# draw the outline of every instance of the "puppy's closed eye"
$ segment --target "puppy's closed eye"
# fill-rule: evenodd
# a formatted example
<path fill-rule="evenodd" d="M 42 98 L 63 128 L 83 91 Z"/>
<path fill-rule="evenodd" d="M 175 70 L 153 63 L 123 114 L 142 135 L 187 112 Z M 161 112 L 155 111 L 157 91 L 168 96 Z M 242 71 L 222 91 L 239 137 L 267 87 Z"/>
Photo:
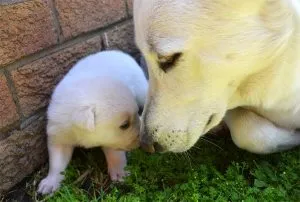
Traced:
<path fill-rule="evenodd" d="M 123 123 L 122 124 L 119 128 L 122 130 L 127 130 L 130 126 L 130 122 L 131 121 L 127 120 Z"/>
<path fill-rule="evenodd" d="M 176 64 L 182 55 L 182 53 L 181 52 L 168 56 L 158 56 L 159 67 L 160 67 L 166 74 L 168 70 L 169 70 L 176 65 Z"/>

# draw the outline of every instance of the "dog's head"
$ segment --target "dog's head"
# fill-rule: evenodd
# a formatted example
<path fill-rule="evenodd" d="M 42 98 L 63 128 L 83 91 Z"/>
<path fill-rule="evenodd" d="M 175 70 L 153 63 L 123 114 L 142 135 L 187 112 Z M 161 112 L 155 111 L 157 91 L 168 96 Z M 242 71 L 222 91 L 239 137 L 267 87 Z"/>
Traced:
<path fill-rule="evenodd" d="M 146 144 L 154 144 L 155 150 L 159 151 L 184 152 L 193 146 L 201 136 L 220 123 L 228 109 L 254 102 L 260 103 L 259 97 L 256 93 L 256 89 L 251 89 L 251 82 L 259 82 L 259 79 L 255 80 L 253 75 L 258 75 L 272 65 L 275 59 L 284 49 L 292 31 L 293 18 L 287 1 L 279 0 L 255 0 L 251 1 L 229 0 L 191 0 L 187 1 L 177 0 L 134 0 L 134 18 L 136 43 L 146 59 L 149 70 L 149 77 L 150 86 L 147 101 L 143 115 L 143 131 L 142 142 Z M 247 96 L 250 90 L 252 94 L 250 102 Z"/>

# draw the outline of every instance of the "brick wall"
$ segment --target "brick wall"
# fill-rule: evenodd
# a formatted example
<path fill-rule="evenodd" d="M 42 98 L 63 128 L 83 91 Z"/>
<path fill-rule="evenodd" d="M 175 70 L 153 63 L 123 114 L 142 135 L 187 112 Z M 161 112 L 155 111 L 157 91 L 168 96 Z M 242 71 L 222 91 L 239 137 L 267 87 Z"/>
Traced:
<path fill-rule="evenodd" d="M 121 49 L 134 55 L 138 54 L 133 41 L 132 0 L 4 0 L 0 0 L 0 194 L 6 191 L 44 163 L 47 158 L 45 127 L 45 110 L 53 88 L 78 59 L 97 51 L 105 49 Z"/>

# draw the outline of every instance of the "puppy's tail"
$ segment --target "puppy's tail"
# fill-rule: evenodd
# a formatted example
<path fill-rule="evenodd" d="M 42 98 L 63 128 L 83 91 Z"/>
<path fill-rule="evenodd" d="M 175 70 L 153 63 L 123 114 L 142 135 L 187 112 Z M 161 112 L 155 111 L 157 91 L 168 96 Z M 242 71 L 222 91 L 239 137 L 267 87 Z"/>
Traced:
<path fill-rule="evenodd" d="M 95 130 L 95 108 L 90 106 L 82 106 L 74 111 L 72 114 L 72 120 L 75 125 L 81 128 L 86 129 L 91 132 Z"/>

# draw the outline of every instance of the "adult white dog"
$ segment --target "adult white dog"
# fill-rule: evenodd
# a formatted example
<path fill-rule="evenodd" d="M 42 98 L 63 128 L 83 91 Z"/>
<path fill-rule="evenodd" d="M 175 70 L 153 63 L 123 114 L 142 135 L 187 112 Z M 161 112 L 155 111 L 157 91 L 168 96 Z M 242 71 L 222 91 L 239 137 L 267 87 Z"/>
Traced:
<path fill-rule="evenodd" d="M 300 144 L 300 133 L 297 129 L 300 124 L 300 0 L 294 0 L 158 0 L 134 0 L 134 17 L 136 42 L 146 59 L 149 69 L 150 89 L 143 117 L 143 128 L 145 132 L 141 140 L 144 145 L 153 145 L 155 150 L 161 152 L 169 151 L 174 152 L 183 152 L 192 147 L 200 137 L 221 122 L 224 117 L 229 128 L 234 142 L 239 147 L 255 153 L 270 153 L 291 148 Z"/>

